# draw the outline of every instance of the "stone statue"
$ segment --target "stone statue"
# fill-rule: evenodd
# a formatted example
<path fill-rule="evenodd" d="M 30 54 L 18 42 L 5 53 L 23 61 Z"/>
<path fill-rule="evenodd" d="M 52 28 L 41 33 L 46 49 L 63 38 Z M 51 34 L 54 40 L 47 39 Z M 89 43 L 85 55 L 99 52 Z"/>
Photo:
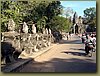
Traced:
<path fill-rule="evenodd" d="M 8 30 L 10 31 L 14 31 L 15 29 L 15 21 L 14 23 L 13 19 L 9 19 L 8 26 Z"/>
<path fill-rule="evenodd" d="M 43 34 L 46 34 L 45 28 L 43 28 Z"/>
<path fill-rule="evenodd" d="M 51 29 L 49 29 L 49 34 L 53 34 L 51 32 Z"/>
<path fill-rule="evenodd" d="M 34 23 L 32 26 L 32 33 L 35 34 L 36 32 L 36 28 Z"/>
<path fill-rule="evenodd" d="M 23 29 L 22 29 L 24 33 L 28 33 L 28 27 L 26 23 L 27 22 L 24 22 L 23 27 Z"/>
<path fill-rule="evenodd" d="M 46 34 L 48 34 L 48 29 L 46 27 Z"/>

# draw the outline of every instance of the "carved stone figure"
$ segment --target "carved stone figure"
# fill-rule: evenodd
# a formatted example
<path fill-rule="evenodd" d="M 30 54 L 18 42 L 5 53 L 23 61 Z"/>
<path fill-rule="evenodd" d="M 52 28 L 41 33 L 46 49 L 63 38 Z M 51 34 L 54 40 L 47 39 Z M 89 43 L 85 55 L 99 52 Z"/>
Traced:
<path fill-rule="evenodd" d="M 27 22 L 24 22 L 23 27 L 23 29 L 22 29 L 24 33 L 28 33 L 28 27 L 26 23 Z"/>
<path fill-rule="evenodd" d="M 46 34 L 45 28 L 43 28 L 43 34 Z"/>
<path fill-rule="evenodd" d="M 49 29 L 49 34 L 53 34 L 51 32 L 51 29 Z"/>
<path fill-rule="evenodd" d="M 36 33 L 36 29 L 35 24 L 33 24 L 32 29 L 32 33 L 35 34 Z"/>
<path fill-rule="evenodd" d="M 36 44 L 34 47 L 34 50 L 35 52 L 40 51 L 36 48 Z"/>
<path fill-rule="evenodd" d="M 45 32 L 46 30 L 46 34 L 48 34 L 48 29 L 46 28 Z"/>
<path fill-rule="evenodd" d="M 8 26 L 8 30 L 10 31 L 14 31 L 15 29 L 15 21 L 14 23 L 13 19 L 9 19 Z"/>

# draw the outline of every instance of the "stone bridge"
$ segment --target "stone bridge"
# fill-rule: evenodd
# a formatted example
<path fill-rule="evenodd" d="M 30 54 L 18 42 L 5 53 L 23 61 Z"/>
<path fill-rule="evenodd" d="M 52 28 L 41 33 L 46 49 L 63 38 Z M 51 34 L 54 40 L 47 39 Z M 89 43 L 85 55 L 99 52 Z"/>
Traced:
<path fill-rule="evenodd" d="M 35 24 L 31 24 L 32 28 L 31 26 L 31 32 L 33 33 L 29 33 L 29 26 L 25 23 L 27 22 L 24 22 L 22 27 L 20 24 L 20 27 L 18 31 L 15 30 L 15 21 L 14 23 L 13 19 L 9 19 L 8 26 L 8 32 L 2 32 L 1 35 L 1 60 L 2 64 L 5 64 L 10 63 L 17 60 L 20 56 L 21 59 L 21 56 L 27 56 L 27 58 L 35 52 L 40 51 L 44 48 L 46 48 L 50 46 L 52 42 L 59 41 L 61 38 L 61 34 L 58 32 L 53 32 L 53 35 L 50 28 L 49 29 L 45 28 L 43 28 L 42 33 L 37 33 L 36 30 L 37 30 L 35 26 Z"/>
<path fill-rule="evenodd" d="M 18 59 L 18 58 L 22 52 L 24 52 L 23 54 L 24 56 L 28 56 L 35 52 L 40 51 L 42 50 L 40 49 L 46 48 L 50 46 L 53 41 L 54 43 L 54 38 L 52 34 L 46 34 L 38 33 L 32 34 L 26 33 L 28 34 L 24 33 L 10 32 L 2 32 L 1 35 L 1 56 L 2 54 L 1 58 L 2 64 L 5 64 L 10 63 Z"/>

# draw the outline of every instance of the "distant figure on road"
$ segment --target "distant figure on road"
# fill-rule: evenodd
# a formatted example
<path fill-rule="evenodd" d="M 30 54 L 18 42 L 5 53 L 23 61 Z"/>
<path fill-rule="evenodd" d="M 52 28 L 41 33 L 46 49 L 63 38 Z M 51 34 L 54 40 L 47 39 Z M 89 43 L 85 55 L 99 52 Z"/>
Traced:
<path fill-rule="evenodd" d="M 82 34 L 82 38 L 80 39 L 82 39 L 82 43 L 84 43 L 87 37 L 86 36 L 88 35 Z"/>
<path fill-rule="evenodd" d="M 69 32 L 69 37 L 71 41 L 71 32 Z"/>
<path fill-rule="evenodd" d="M 67 36 L 67 41 L 68 39 L 68 34 Z"/>

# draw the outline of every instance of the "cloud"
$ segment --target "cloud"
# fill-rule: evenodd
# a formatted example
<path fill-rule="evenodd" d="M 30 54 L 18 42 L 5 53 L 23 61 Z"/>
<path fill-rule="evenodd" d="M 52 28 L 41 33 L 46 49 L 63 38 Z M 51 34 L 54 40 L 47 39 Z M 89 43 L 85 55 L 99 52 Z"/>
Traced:
<path fill-rule="evenodd" d="M 74 4 L 67 4 L 63 6 L 66 8 L 67 7 L 78 7 L 78 5 Z"/>

